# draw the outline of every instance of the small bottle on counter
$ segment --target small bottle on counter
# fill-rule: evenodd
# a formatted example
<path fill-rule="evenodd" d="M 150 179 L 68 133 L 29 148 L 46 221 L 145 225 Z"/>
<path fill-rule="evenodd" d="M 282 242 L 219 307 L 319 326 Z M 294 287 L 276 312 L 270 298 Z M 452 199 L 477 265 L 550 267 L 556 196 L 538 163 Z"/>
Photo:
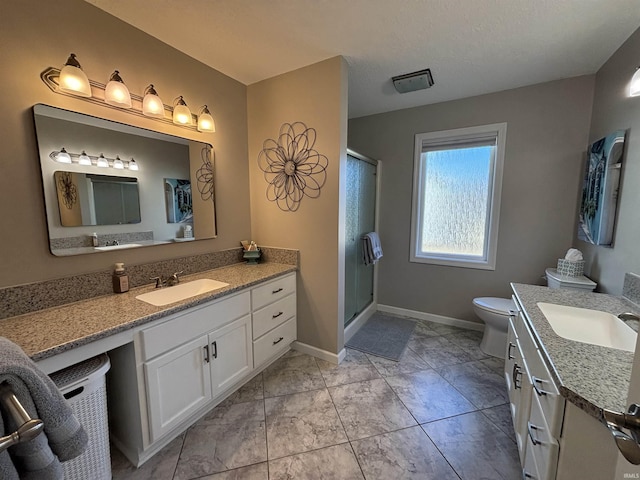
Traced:
<path fill-rule="evenodd" d="M 93 247 L 97 247 L 99 245 L 98 240 L 98 238 L 97 233 L 93 232 L 91 236 L 92 244 Z"/>
<path fill-rule="evenodd" d="M 129 291 L 129 280 L 124 268 L 124 263 L 116 263 L 114 271 L 112 278 L 113 282 L 113 287 L 114 293 L 123 293 Z"/>

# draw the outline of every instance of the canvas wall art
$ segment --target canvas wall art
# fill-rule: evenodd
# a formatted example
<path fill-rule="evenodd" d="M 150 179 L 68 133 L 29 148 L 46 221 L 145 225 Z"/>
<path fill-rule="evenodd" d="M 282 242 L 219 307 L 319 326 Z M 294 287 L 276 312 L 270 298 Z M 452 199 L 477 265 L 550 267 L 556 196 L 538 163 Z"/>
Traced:
<path fill-rule="evenodd" d="M 625 136 L 625 131 L 619 130 L 591 144 L 587 152 L 587 163 L 583 186 L 581 205 L 579 217 L 578 238 L 583 241 L 598 245 L 611 246 L 613 242 L 614 231 L 621 175 Z"/>

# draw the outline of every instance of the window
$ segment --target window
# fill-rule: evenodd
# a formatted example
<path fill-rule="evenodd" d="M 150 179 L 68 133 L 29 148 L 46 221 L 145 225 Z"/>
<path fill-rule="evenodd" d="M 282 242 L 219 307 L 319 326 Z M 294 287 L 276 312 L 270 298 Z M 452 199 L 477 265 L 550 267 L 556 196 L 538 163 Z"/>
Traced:
<path fill-rule="evenodd" d="M 414 179 L 411 228 L 411 248 L 410 261 L 415 262 L 483 269 L 495 270 L 502 175 L 506 129 L 506 123 L 419 134 L 415 135 Z"/>

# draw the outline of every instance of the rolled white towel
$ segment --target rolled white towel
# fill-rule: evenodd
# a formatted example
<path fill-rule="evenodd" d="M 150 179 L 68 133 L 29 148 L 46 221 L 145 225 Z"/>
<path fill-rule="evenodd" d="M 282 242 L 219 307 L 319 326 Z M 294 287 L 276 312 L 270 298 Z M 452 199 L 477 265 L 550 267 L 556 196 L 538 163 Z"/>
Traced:
<path fill-rule="evenodd" d="M 579 261 L 583 260 L 583 255 L 581 251 L 573 248 L 570 248 L 567 252 L 565 256 L 566 261 L 567 260 L 574 261 Z"/>

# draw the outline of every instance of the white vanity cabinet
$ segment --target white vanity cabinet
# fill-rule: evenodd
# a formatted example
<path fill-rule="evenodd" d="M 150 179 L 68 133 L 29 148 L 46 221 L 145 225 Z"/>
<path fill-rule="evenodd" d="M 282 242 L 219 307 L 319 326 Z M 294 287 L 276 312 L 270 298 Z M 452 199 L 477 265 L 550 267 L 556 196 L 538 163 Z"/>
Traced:
<path fill-rule="evenodd" d="M 232 294 L 160 319 L 141 329 L 134 337 L 134 341 L 110 352 L 112 374 L 109 380 L 111 432 L 112 442 L 136 465 L 141 465 L 186 428 L 289 349 L 296 336 L 296 274 L 291 273 L 237 293 Z"/>
<path fill-rule="evenodd" d="M 509 323 L 505 377 L 509 393 L 511 412 L 523 470 L 523 478 L 542 480 L 555 479 L 558 460 L 560 434 L 562 425 L 565 400 L 560 395 L 527 324 L 522 311 L 518 311 L 517 315 L 510 318 Z"/>
<path fill-rule="evenodd" d="M 172 338 L 186 322 L 198 320 L 188 317 L 195 315 L 208 317 L 211 325 L 223 323 L 224 325 L 178 347 L 170 350 L 143 363 L 146 386 L 150 435 L 150 441 L 154 442 L 201 408 L 229 387 L 240 381 L 253 370 L 251 339 L 251 318 L 248 312 L 248 293 L 181 317 L 141 332 L 143 345 L 147 346 L 156 336 L 162 338 Z M 238 314 L 238 304 L 246 304 L 246 315 L 228 323 L 230 318 Z M 208 322 L 204 322 L 203 328 L 207 328 Z M 152 345 L 144 351 L 153 350 Z"/>
<path fill-rule="evenodd" d="M 252 290 L 251 296 L 253 315 L 253 346 L 255 366 L 258 368 L 270 362 L 272 358 L 287 350 L 289 345 L 297 338 L 296 313 L 296 278 L 294 273 L 269 282 Z"/>

